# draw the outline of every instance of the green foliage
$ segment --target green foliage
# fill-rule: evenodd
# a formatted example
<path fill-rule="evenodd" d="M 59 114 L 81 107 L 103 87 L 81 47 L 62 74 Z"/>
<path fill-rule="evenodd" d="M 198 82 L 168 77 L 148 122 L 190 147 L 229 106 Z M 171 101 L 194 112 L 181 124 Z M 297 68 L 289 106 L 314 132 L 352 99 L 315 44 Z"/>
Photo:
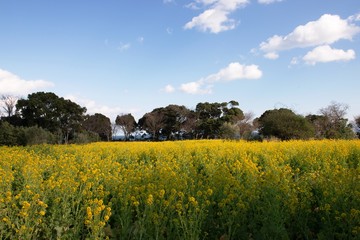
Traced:
<path fill-rule="evenodd" d="M 195 116 L 194 112 L 188 109 L 184 106 L 172 104 L 166 107 L 156 108 L 152 112 L 146 113 L 143 117 L 139 119 L 139 127 L 147 131 L 152 134 L 154 139 L 159 139 L 160 135 L 164 136 L 168 139 L 174 139 L 178 135 L 180 131 L 184 131 L 191 134 L 194 129 L 196 116 Z"/>
<path fill-rule="evenodd" d="M 0 121 L 0 145 L 5 145 L 9 146 L 18 145 L 18 133 L 14 126 L 5 121 Z"/>
<path fill-rule="evenodd" d="M 33 127 L 26 128 L 22 128 L 23 133 L 25 142 L 25 145 L 48 144 L 53 144 L 57 142 L 56 140 L 56 136 L 50 132 L 40 127 L 36 126 L 31 126 Z"/>
<path fill-rule="evenodd" d="M 223 130 L 227 131 L 227 128 L 224 128 L 223 125 L 225 123 L 236 123 L 244 118 L 244 115 L 241 109 L 238 108 L 238 103 L 235 101 L 231 101 L 228 103 L 225 102 L 221 103 L 210 103 L 206 102 L 197 104 L 196 108 L 196 112 L 198 116 L 197 126 L 196 130 L 200 138 L 217 138 L 221 136 Z"/>
<path fill-rule="evenodd" d="M 50 92 L 36 92 L 38 93 L 29 94 L 27 99 L 22 99 L 18 100 L 16 107 L 22 118 L 24 126 L 28 127 L 35 126 L 41 127 L 53 133 L 62 132 L 62 137 L 64 142 L 67 143 L 69 139 L 70 134 L 79 130 L 83 120 L 83 116 L 86 111 L 86 109 L 71 101 L 59 97 L 55 94 Z"/>
<path fill-rule="evenodd" d="M 162 129 L 162 134 L 166 135 L 168 139 L 171 139 L 173 134 L 182 130 L 187 123 L 190 118 L 189 117 L 191 111 L 184 106 L 174 105 L 169 105 L 163 109 L 164 117 L 163 121 L 164 125 Z"/>
<path fill-rule="evenodd" d="M 255 122 L 251 113 L 244 114 L 235 100 L 227 102 L 202 102 L 197 104 L 195 110 L 191 110 L 184 106 L 172 104 L 165 107 L 156 108 L 139 119 L 138 124 L 130 113 L 117 116 L 115 127 L 120 127 L 128 141 L 132 132 L 138 128 L 146 131 L 151 134 L 154 140 L 165 139 L 169 140 L 184 139 L 208 139 L 225 138 L 230 139 L 239 138 L 249 140 L 261 140 L 262 138 L 287 140 L 292 139 L 326 138 L 331 139 L 351 139 L 356 137 L 353 128 L 360 139 L 360 117 L 355 119 L 356 126 L 349 125 L 346 117 L 347 105 L 334 102 L 325 108 L 320 109 L 320 115 L 309 115 L 305 118 L 285 108 L 265 111 Z M 58 96 L 50 92 L 36 92 L 28 95 L 27 99 L 21 99 L 11 96 L 4 96 L 0 99 L 3 103 L 6 115 L 0 119 L 6 123 L 0 125 L 0 145 L 20 145 L 46 143 L 61 143 L 76 142 L 83 143 L 100 140 L 109 141 L 111 137 L 112 129 L 110 118 L 98 113 L 85 116 L 86 109 L 71 101 Z M 253 134 L 256 129 L 261 135 Z M 16 111 L 13 110 L 16 102 Z"/>
<path fill-rule="evenodd" d="M 138 123 L 139 127 L 143 129 L 152 134 L 153 139 L 158 139 L 159 137 L 160 131 L 164 126 L 164 117 L 163 108 L 157 108 L 152 111 L 153 112 L 146 113 L 143 117 L 139 119 Z"/>
<path fill-rule="evenodd" d="M 226 122 L 221 126 L 220 130 L 221 134 L 221 138 L 226 139 L 234 139 L 239 138 L 238 129 L 238 127 L 233 124 L 229 123 L 230 122 Z"/>
<path fill-rule="evenodd" d="M 80 144 L 84 144 L 88 143 L 95 142 L 102 140 L 98 134 L 94 132 L 82 131 L 84 132 L 81 132 L 77 133 L 71 141 L 71 143 Z"/>
<path fill-rule="evenodd" d="M 348 109 L 348 105 L 335 102 L 332 102 L 330 105 L 324 108 L 320 109 L 320 113 L 322 114 L 323 118 L 322 122 L 323 136 L 324 138 L 333 139 L 351 139 L 355 137 L 354 133 L 351 126 L 347 124 L 348 120 L 345 117 Z"/>
<path fill-rule="evenodd" d="M 121 129 L 123 131 L 126 140 L 129 140 L 130 133 L 135 130 L 136 124 L 136 122 L 132 114 L 125 114 L 121 115 L 118 115 L 115 122 Z"/>
<path fill-rule="evenodd" d="M 347 125 L 347 119 L 341 119 L 333 120 L 327 116 L 319 115 L 310 115 L 306 117 L 310 120 L 314 127 L 316 131 L 316 137 L 320 139 L 324 138 L 329 139 L 350 139 L 354 138 L 354 134 L 350 125 Z"/>
<path fill-rule="evenodd" d="M 101 140 L 105 141 L 109 141 L 111 137 L 112 130 L 111 126 L 111 122 L 109 118 L 101 114 L 97 113 L 93 114 L 95 115 L 87 115 L 82 125 L 86 131 L 91 132 L 92 132 L 99 135 L 98 136 Z"/>
<path fill-rule="evenodd" d="M 321 115 L 317 115 L 311 114 L 312 115 L 307 115 L 306 118 L 313 126 L 315 131 L 315 138 L 320 139 L 326 138 L 327 134 L 327 128 L 328 120 L 325 116 Z"/>
<path fill-rule="evenodd" d="M 348 120 L 345 118 L 346 112 L 348 107 L 346 105 L 334 102 L 325 108 L 320 109 L 321 115 L 309 115 L 305 117 L 312 123 L 315 130 L 315 137 L 318 139 L 324 139 L 322 138 L 331 139 L 352 139 L 356 137 L 352 129 L 352 126 L 348 124 Z"/>
<path fill-rule="evenodd" d="M 56 143 L 56 139 L 55 135 L 48 131 L 40 127 L 35 126 L 27 128 L 25 127 L 15 127 L 5 121 L 0 121 L 0 145 L 14 146 L 19 145 L 26 145 L 47 144 L 51 144 Z"/>
<path fill-rule="evenodd" d="M 282 109 L 267 110 L 259 119 L 260 129 L 260 133 L 266 137 L 276 137 L 282 140 L 299 139 L 308 139 L 314 136 L 314 129 L 312 125 L 301 115 L 297 115 L 289 109 L 281 108 Z"/>

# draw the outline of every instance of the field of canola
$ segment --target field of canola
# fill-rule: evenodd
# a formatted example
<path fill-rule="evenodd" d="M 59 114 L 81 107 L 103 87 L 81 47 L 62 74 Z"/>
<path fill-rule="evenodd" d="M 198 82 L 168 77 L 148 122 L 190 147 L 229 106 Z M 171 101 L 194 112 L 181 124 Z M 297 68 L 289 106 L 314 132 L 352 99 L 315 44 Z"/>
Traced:
<path fill-rule="evenodd" d="M 359 239 L 360 233 L 360 141 L 332 141 L 248 142 L 239 141 L 202 140 L 157 143 L 143 142 L 96 143 L 85 145 L 43 145 L 27 147 L 0 147 L 0 239 L 223 239 Z"/>

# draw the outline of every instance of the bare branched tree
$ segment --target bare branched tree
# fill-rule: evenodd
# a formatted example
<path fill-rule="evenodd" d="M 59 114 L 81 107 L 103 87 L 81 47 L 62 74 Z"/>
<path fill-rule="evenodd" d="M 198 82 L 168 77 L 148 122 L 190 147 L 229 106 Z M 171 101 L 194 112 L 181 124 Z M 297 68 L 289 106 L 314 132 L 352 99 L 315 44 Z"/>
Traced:
<path fill-rule="evenodd" d="M 248 112 L 244 114 L 244 118 L 237 122 L 236 124 L 239 130 L 240 138 L 244 138 L 248 137 L 253 129 L 252 120 L 253 122 L 254 117 L 254 113 L 252 112 Z"/>
<path fill-rule="evenodd" d="M 119 126 L 114 122 L 112 124 L 111 122 L 112 131 L 112 135 L 115 136 L 118 134 L 119 130 Z"/>
<path fill-rule="evenodd" d="M 332 102 L 330 105 L 324 108 L 320 109 L 320 113 L 324 116 L 328 118 L 328 120 L 332 123 L 336 123 L 345 118 L 347 111 L 349 108 L 349 106 L 345 104 L 342 103 Z"/>
<path fill-rule="evenodd" d="M 347 109 L 348 111 L 349 106 L 345 104 L 341 103 L 333 102 L 330 105 L 324 108 L 320 109 L 319 113 L 320 112 L 324 118 L 322 124 L 324 136 L 326 138 L 336 139 L 339 138 L 350 138 L 354 137 L 354 134 L 348 124 L 348 119 L 346 119 Z"/>
<path fill-rule="evenodd" d="M 16 104 L 19 98 L 15 96 L 9 95 L 2 95 L 0 99 L 2 104 L 1 104 L 6 116 L 9 117 L 10 117 L 15 114 L 15 110 Z"/>

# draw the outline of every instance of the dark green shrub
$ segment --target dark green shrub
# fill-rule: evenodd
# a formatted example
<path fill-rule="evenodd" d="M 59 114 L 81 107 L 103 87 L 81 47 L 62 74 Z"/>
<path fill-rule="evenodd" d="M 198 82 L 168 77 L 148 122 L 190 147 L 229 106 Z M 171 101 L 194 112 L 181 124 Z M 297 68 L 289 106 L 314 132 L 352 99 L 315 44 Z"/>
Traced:
<path fill-rule="evenodd" d="M 56 137 L 50 132 L 42 128 L 37 126 L 32 126 L 34 127 L 23 128 L 24 136 L 26 145 L 46 144 L 52 144 L 56 142 Z"/>

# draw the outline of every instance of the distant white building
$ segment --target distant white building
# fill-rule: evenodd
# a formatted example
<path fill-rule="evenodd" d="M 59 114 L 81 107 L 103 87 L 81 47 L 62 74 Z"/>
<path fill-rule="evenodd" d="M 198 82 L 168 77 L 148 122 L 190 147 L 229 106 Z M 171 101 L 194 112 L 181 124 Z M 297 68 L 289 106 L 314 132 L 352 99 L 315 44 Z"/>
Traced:
<path fill-rule="evenodd" d="M 129 140 L 132 141 L 146 141 L 151 139 L 152 137 L 153 136 L 144 130 L 137 130 L 131 133 L 130 132 Z M 120 130 L 116 132 L 116 135 L 113 135 L 112 139 L 115 140 L 119 141 L 123 141 L 125 140 L 125 136 L 123 132 Z"/>

